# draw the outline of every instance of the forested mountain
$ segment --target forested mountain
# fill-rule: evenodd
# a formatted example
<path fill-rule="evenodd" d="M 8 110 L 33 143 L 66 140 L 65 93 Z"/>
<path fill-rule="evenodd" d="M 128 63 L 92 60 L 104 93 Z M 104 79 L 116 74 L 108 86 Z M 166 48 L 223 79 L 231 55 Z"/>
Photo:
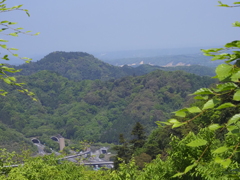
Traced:
<path fill-rule="evenodd" d="M 204 76 L 202 75 L 214 76 L 214 70 L 208 67 L 200 66 L 189 66 L 165 67 L 146 65 L 148 64 L 141 65 L 135 68 L 126 65 L 121 67 L 114 66 L 99 60 L 95 58 L 91 55 L 86 53 L 80 52 L 54 52 L 49 54 L 42 59 L 37 62 L 32 62 L 28 64 L 24 64 L 16 67 L 18 69 L 23 69 L 18 75 L 30 75 L 39 71 L 44 70 L 48 70 L 56 72 L 69 79 L 76 81 L 88 79 L 89 80 L 93 80 L 97 79 L 104 80 L 115 79 L 127 76 L 138 75 L 143 75 L 153 71 L 159 69 L 166 71 L 182 70 L 199 75 Z"/>
<path fill-rule="evenodd" d="M 107 81 L 93 80 L 84 80 L 77 82 L 68 79 L 55 72 L 45 70 L 28 76 L 22 76 L 17 79 L 27 84 L 27 88 L 35 93 L 38 101 L 34 102 L 28 97 L 15 91 L 11 91 L 11 87 L 5 87 L 10 91 L 9 95 L 0 98 L 0 121 L 12 128 L 22 133 L 27 137 L 60 134 L 67 138 L 82 140 L 109 142 L 117 142 L 119 133 L 128 134 L 136 121 L 141 122 L 149 133 L 155 126 L 155 121 L 164 121 L 171 116 L 171 112 L 184 106 L 190 102 L 191 98 L 187 95 L 200 87 L 207 87 L 214 81 L 208 77 L 203 77 L 178 71 L 174 72 L 167 72 L 158 70 L 143 76 L 130 76 L 114 80 Z"/>
<path fill-rule="evenodd" d="M 30 75 L 39 71 L 44 70 L 48 70 L 56 72 L 69 79 L 74 80 L 82 80 L 86 79 L 93 80 L 97 79 L 106 80 L 114 78 L 119 78 L 128 75 L 133 75 L 128 73 L 130 67 L 126 67 L 122 68 L 111 65 L 103 62 L 95 58 L 91 55 L 87 53 L 79 52 L 53 52 L 44 57 L 44 58 L 37 62 L 33 62 L 29 64 L 24 64 L 17 67 L 19 69 L 23 69 L 23 71 L 19 74 L 24 75 Z"/>

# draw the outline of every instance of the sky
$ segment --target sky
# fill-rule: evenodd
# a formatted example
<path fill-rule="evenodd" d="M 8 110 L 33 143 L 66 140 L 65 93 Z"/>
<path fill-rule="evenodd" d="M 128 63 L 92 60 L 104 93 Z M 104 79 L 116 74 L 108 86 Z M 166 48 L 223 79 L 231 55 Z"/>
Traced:
<path fill-rule="evenodd" d="M 53 51 L 70 51 L 99 52 L 129 50 L 150 49 L 182 48 L 187 47 L 204 47 L 224 45 L 226 43 L 238 39 L 239 29 L 231 26 L 233 22 L 240 21 L 239 17 L 240 13 L 239 8 L 229 8 L 217 7 L 217 0 L 124 0 L 50 0 L 46 1 L 38 0 L 7 0 L 6 3 L 9 7 L 15 5 L 23 4 L 23 8 L 28 9 L 31 15 L 29 18 L 24 12 L 19 11 L 2 13 L 0 19 L 19 23 L 16 27 L 22 27 L 26 30 L 30 30 L 34 33 L 41 32 L 38 36 L 21 35 L 19 38 L 7 36 L 1 34 L 1 38 L 9 40 L 8 47 L 18 48 L 20 56 L 35 56 L 42 55 L 44 56 Z M 232 0 L 226 0 L 222 3 L 232 3 Z"/>

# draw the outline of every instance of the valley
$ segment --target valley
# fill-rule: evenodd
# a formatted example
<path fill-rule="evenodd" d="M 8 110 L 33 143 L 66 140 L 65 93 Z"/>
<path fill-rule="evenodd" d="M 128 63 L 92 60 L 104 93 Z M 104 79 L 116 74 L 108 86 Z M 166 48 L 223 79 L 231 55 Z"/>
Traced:
<path fill-rule="evenodd" d="M 118 143 L 118 137 L 121 132 L 130 137 L 131 130 L 136 122 L 141 122 L 145 127 L 148 135 L 156 126 L 156 121 L 165 121 L 171 117 L 171 112 L 183 107 L 187 106 L 194 101 L 188 94 L 192 93 L 200 87 L 207 87 L 216 81 L 206 76 L 199 76 L 174 69 L 167 69 L 162 67 L 156 66 L 143 65 L 135 68 L 126 66 L 122 67 L 117 67 L 103 62 L 86 53 L 76 52 L 52 52 L 40 61 L 22 65 L 15 67 L 23 70 L 19 73 L 16 73 L 18 81 L 26 83 L 26 88 L 35 93 L 36 102 L 25 95 L 15 91 L 13 87 L 1 84 L 10 93 L 6 96 L 1 96 L 0 111 L 1 115 L 0 120 L 1 124 L 13 133 L 16 131 L 26 138 L 35 137 L 39 137 L 44 141 L 49 143 L 51 148 L 56 148 L 54 144 L 49 142 L 48 137 L 60 133 L 63 137 L 74 140 L 85 140 L 93 142 L 99 142 Z M 197 71 L 195 66 L 188 66 L 186 71 L 205 72 L 202 70 Z M 5 138 L 5 135 L 0 133 L 0 137 Z"/>

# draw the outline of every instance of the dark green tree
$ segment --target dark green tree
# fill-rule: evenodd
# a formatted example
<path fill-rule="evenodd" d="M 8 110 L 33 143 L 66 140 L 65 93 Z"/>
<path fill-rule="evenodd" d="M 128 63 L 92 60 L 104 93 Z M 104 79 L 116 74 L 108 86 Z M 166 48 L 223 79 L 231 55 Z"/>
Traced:
<path fill-rule="evenodd" d="M 145 133 L 144 128 L 139 122 L 137 122 L 134 127 L 131 133 L 131 135 L 135 136 L 134 137 L 130 142 L 133 146 L 132 147 L 134 152 L 137 149 L 142 148 L 146 141 L 146 137 Z"/>
<path fill-rule="evenodd" d="M 131 148 L 130 148 L 129 144 L 125 139 L 122 133 L 121 135 L 120 133 L 119 138 L 119 143 L 122 145 L 118 145 L 113 148 L 113 149 L 117 151 L 117 155 L 114 161 L 114 168 L 117 169 L 118 169 L 120 163 L 124 162 L 127 163 L 129 162 L 133 153 Z"/>

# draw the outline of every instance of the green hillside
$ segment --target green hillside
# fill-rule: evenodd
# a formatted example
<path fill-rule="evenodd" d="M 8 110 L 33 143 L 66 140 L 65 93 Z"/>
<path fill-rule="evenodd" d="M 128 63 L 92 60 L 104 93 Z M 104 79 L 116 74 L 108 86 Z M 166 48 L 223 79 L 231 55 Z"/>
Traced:
<path fill-rule="evenodd" d="M 30 150 L 36 152 L 36 148 L 31 142 L 29 138 L 25 138 L 23 134 L 17 131 L 6 126 L 4 123 L 0 122 L 0 149 L 6 148 L 5 149 L 9 150 L 7 151 L 13 151 L 20 152 L 23 150 Z"/>
<path fill-rule="evenodd" d="M 91 80 L 99 79 L 102 80 L 106 80 L 118 78 L 128 75 L 132 75 L 134 72 L 133 68 L 127 66 L 122 68 L 111 65 L 103 62 L 95 58 L 91 55 L 87 53 L 79 52 L 63 52 L 57 51 L 59 52 L 53 52 L 49 54 L 39 61 L 37 62 L 33 62 L 29 64 L 24 64 L 17 67 L 19 69 L 23 69 L 20 75 L 30 75 L 39 71 L 43 70 L 47 70 L 56 72 L 69 79 L 76 81 L 88 79 Z"/>
<path fill-rule="evenodd" d="M 77 82 L 72 81 L 54 72 L 44 70 L 29 76 L 23 76 L 18 78 L 18 80 L 27 84 L 27 88 L 36 94 L 37 102 L 33 101 L 28 97 L 16 91 L 11 91 L 8 96 L 0 97 L 0 121 L 10 127 L 22 133 L 27 137 L 60 134 L 67 138 L 81 140 L 88 140 L 96 142 L 117 142 L 119 133 L 129 134 L 133 125 L 138 121 L 145 126 L 148 133 L 156 126 L 155 121 L 164 121 L 171 116 L 171 112 L 188 104 L 192 101 L 188 95 L 200 87 L 206 87 L 215 81 L 207 77 L 203 77 L 178 71 L 174 72 L 167 72 L 158 70 L 143 76 L 130 76 L 115 80 L 106 81 L 94 80 L 84 80 Z"/>

